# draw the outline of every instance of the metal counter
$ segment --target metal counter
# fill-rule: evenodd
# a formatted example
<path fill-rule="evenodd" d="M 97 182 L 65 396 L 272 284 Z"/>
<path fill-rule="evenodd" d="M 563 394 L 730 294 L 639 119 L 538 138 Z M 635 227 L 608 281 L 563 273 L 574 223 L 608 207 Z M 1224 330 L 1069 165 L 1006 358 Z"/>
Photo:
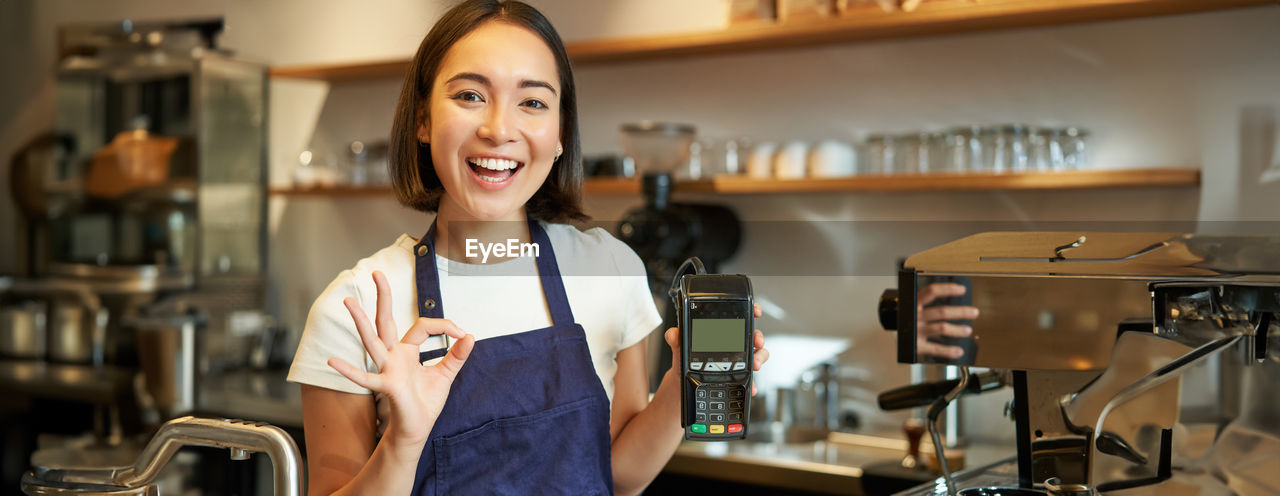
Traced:
<path fill-rule="evenodd" d="M 774 487 L 791 490 L 830 494 L 865 495 L 862 484 L 863 467 L 880 462 L 900 461 L 906 453 L 906 440 L 873 436 L 838 433 L 829 438 L 839 442 L 823 441 L 784 444 L 742 441 L 736 442 L 683 442 L 664 469 L 666 473 Z M 1013 446 L 973 445 L 966 448 L 966 466 L 981 466 L 1013 455 Z"/>
<path fill-rule="evenodd" d="M 733 442 L 684 442 L 664 468 L 664 473 L 772 487 L 788 490 L 817 493 L 859 495 L 864 494 L 862 485 L 863 467 L 873 463 L 901 460 L 905 453 L 905 441 L 889 433 L 882 437 L 841 433 L 832 436 L 830 441 L 787 444 L 743 441 Z M 265 421 L 286 428 L 302 428 L 302 412 L 299 386 L 285 381 L 286 371 L 239 371 L 201 379 L 198 408 L 203 413 Z M 1013 455 L 1013 446 L 973 445 L 966 448 L 966 465 L 971 467 L 984 465 Z"/>

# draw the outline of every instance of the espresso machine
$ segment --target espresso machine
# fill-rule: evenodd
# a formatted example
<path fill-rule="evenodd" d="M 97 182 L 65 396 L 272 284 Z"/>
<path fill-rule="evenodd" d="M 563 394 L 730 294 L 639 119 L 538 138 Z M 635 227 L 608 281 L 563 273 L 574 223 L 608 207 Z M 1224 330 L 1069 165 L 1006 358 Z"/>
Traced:
<path fill-rule="evenodd" d="M 1016 431 L 1017 458 L 952 475 L 942 459 L 943 478 L 899 494 L 917 495 L 1128 494 L 1280 494 L 1280 334 L 1280 237 L 1158 233 L 1075 232 L 989 232 L 966 237 L 911 256 L 899 272 L 897 288 L 886 291 L 880 302 L 885 329 L 896 330 L 899 363 L 948 363 L 962 367 L 958 379 L 913 390 L 919 398 L 893 398 L 898 404 L 930 404 L 930 435 L 939 453 L 944 451 L 935 425 L 938 412 L 954 398 L 1008 384 L 1015 396 L 1007 410 Z M 918 292 L 937 278 L 968 278 L 972 304 L 981 310 L 963 357 L 954 360 L 928 356 L 920 344 L 940 341 L 917 324 Z"/>
<path fill-rule="evenodd" d="M 19 356 L 7 352 L 1 359 L 0 389 L 20 392 L 18 401 L 32 401 L 29 413 L 4 421 L 21 426 L 24 438 L 11 444 L 36 449 L 35 433 L 77 436 L 92 426 L 96 446 L 117 447 L 130 435 L 152 430 L 158 423 L 198 409 L 199 375 L 242 365 L 251 354 L 253 322 L 264 323 L 265 278 L 267 251 L 266 192 L 267 66 L 240 59 L 217 45 L 222 19 L 65 24 L 57 32 L 53 128 L 13 156 L 13 194 L 26 228 L 19 231 L 24 273 L 0 279 L 0 307 L 17 307 L 48 315 L 29 320 L 48 324 L 34 334 L 49 345 Z M 8 465 L 26 461 L 6 457 L 6 477 L 14 472 Z"/>
<path fill-rule="evenodd" d="M 54 128 L 14 158 L 14 195 L 24 219 L 25 274 L 0 284 L 4 299 L 43 298 L 53 306 L 79 304 L 65 294 L 90 292 L 103 308 L 88 308 L 80 314 L 97 317 L 106 329 L 92 340 L 92 365 L 138 366 L 136 339 L 148 339 L 156 328 L 180 329 L 194 322 L 201 331 L 200 339 L 217 357 L 223 352 L 233 312 L 260 311 L 265 307 L 266 229 L 266 120 L 267 73 L 265 65 L 242 60 L 217 46 L 223 23 L 222 19 L 185 21 L 120 22 L 61 26 L 58 33 L 59 63 L 56 69 Z M 192 405 L 167 405 L 164 414 L 177 416 Z M 51 361 L 70 363 L 90 362 L 50 356 Z M 218 364 L 200 363 L 199 370 L 216 369 Z M 185 363 L 189 373 L 196 364 Z"/>

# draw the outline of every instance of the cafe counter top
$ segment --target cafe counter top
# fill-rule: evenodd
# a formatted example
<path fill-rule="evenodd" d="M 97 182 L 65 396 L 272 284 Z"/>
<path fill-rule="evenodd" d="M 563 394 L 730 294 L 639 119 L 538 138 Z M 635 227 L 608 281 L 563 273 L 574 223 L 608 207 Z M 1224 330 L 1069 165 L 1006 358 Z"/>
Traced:
<path fill-rule="evenodd" d="M 905 440 L 886 437 L 833 432 L 826 440 L 798 443 L 784 443 L 741 441 L 733 442 L 683 442 L 665 468 L 663 473 L 775 488 L 783 491 L 822 494 L 862 495 L 870 493 L 864 486 L 868 467 L 894 465 L 901 461 L 905 453 Z M 994 462 L 1013 455 L 1013 447 L 975 444 L 966 447 L 966 466 L 977 466 Z"/>
<path fill-rule="evenodd" d="M 779 489 L 784 492 L 801 492 L 811 494 L 868 494 L 863 485 L 867 466 L 893 464 L 902 459 L 905 452 L 905 441 L 893 438 L 891 434 L 883 436 L 835 433 L 820 441 L 797 443 L 739 441 L 735 442 L 683 442 L 664 469 L 664 474 Z M 299 385 L 285 381 L 286 370 L 273 371 L 238 371 L 202 378 L 199 396 L 199 413 L 269 422 L 287 429 L 301 431 L 302 413 Z M 978 466 L 1013 455 L 1012 446 L 973 445 L 966 447 L 966 466 Z"/>

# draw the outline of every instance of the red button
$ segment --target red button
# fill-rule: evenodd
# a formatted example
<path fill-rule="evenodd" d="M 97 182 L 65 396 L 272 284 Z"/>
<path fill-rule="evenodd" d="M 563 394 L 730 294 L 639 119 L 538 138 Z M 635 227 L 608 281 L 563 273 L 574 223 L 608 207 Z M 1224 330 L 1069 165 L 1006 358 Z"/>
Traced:
<path fill-rule="evenodd" d="M 727 433 L 737 433 L 743 431 L 743 425 L 739 423 L 740 424 L 729 424 L 727 427 Z"/>

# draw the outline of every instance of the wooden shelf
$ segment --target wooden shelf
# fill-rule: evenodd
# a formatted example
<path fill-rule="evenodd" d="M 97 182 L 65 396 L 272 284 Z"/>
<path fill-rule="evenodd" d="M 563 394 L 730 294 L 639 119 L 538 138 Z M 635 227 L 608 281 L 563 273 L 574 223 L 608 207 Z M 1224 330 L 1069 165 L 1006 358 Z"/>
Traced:
<path fill-rule="evenodd" d="M 778 194 L 823 192 L 876 193 L 944 191 L 1041 191 L 1116 188 L 1166 187 L 1195 187 L 1200 185 L 1201 171 L 1191 168 L 1154 168 L 1148 169 L 1090 170 L 1058 172 L 1038 172 L 1003 174 L 980 173 L 912 175 L 864 175 L 845 178 L 817 179 L 753 179 L 740 176 L 722 176 L 707 180 L 677 183 L 673 192 L 703 194 Z M 358 196 L 393 195 L 390 187 L 336 187 L 302 189 L 270 188 L 270 195 L 301 196 Z M 595 178 L 584 181 L 584 195 L 623 196 L 641 194 L 640 179 L 610 178 Z"/>
<path fill-rule="evenodd" d="M 1094 170 L 997 174 L 986 173 L 907 175 L 865 175 L 846 178 L 822 179 L 762 180 L 731 176 L 716 177 L 712 180 L 676 185 L 676 192 L 731 194 L 767 194 L 813 192 L 866 192 L 989 191 L 1061 190 L 1146 187 L 1191 187 L 1200 185 L 1200 170 L 1187 168 L 1163 168 L 1155 169 Z"/>
<path fill-rule="evenodd" d="M 829 192 L 873 193 L 940 191 L 1057 190 L 1147 187 L 1192 187 L 1200 185 L 1200 170 L 1190 168 L 1154 168 L 1148 169 L 1095 170 L 998 174 L 991 173 L 866 175 L 843 178 L 809 179 L 754 179 L 741 176 L 720 176 L 709 180 L 676 183 L 674 190 L 677 193 L 735 194 L 775 194 Z M 598 194 L 637 194 L 641 191 L 638 179 L 624 180 L 610 179 L 608 187 L 594 190 Z M 585 188 L 590 195 L 592 188 Z"/>
<path fill-rule="evenodd" d="M 633 178 L 591 178 L 584 180 L 583 195 L 637 195 L 641 193 L 641 185 L 639 179 Z"/>
<path fill-rule="evenodd" d="M 825 20 L 774 23 L 697 33 L 568 42 L 566 46 L 575 65 L 733 53 L 870 40 L 926 36 L 955 33 L 1170 15 L 1274 4 L 1276 0 L 926 0 L 913 12 L 885 12 L 875 7 L 858 9 Z M 270 76 L 342 81 L 402 77 L 409 64 L 409 58 L 350 63 L 279 67 L 271 69 Z"/>

